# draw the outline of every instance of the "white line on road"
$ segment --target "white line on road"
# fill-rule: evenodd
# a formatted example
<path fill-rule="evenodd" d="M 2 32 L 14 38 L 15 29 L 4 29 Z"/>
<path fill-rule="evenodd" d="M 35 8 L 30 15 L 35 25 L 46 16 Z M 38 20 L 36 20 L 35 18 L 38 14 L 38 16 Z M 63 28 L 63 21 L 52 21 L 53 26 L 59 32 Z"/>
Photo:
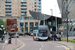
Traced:
<path fill-rule="evenodd" d="M 41 43 L 41 47 L 42 46 L 39 50 L 42 50 L 43 46 Z"/>

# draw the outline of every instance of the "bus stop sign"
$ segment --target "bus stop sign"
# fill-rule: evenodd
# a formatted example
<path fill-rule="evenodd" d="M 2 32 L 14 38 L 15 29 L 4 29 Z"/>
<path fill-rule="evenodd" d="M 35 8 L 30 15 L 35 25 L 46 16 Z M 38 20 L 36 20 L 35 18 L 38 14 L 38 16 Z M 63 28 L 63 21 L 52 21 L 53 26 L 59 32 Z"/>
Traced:
<path fill-rule="evenodd" d="M 7 19 L 7 32 L 17 32 L 17 19 Z"/>

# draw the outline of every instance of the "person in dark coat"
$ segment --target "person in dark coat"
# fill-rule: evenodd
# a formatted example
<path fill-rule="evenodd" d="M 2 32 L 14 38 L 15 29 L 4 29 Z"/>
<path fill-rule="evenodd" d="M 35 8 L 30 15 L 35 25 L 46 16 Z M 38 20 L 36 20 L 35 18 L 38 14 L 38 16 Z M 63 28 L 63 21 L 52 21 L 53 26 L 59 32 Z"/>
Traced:
<path fill-rule="evenodd" d="M 11 34 L 9 34 L 10 38 L 9 36 L 9 42 L 11 45 L 11 38 L 12 38 Z"/>
<path fill-rule="evenodd" d="M 54 35 L 54 40 L 55 42 L 57 37 L 55 33 Z"/>

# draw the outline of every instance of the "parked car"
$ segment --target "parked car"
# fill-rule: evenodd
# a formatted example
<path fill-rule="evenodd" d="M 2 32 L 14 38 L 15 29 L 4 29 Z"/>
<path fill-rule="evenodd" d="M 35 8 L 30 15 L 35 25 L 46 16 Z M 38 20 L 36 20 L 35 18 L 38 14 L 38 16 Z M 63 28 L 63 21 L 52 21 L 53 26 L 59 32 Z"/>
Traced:
<path fill-rule="evenodd" d="M 19 35 L 17 34 L 13 34 L 12 37 L 13 38 L 17 37 L 18 39 L 19 37 Z"/>
<path fill-rule="evenodd" d="M 4 35 L 0 35 L 0 38 L 3 38 L 1 37 L 5 38 L 5 36 Z"/>
<path fill-rule="evenodd" d="M 31 35 L 29 33 L 25 33 L 25 35 Z"/>
<path fill-rule="evenodd" d="M 25 34 L 21 33 L 18 33 L 19 36 L 23 36 Z"/>

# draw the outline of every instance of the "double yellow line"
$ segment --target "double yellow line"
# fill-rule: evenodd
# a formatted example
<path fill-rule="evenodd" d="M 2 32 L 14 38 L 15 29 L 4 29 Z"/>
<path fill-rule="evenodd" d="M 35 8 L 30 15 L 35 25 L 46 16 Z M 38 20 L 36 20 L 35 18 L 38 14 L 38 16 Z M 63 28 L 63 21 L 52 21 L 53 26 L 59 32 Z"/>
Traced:
<path fill-rule="evenodd" d="M 18 50 L 24 47 L 25 45 L 22 41 L 18 39 L 18 41 L 23 45 L 15 50 Z"/>
<path fill-rule="evenodd" d="M 63 47 L 67 50 L 71 50 L 69 48 L 62 44 L 56 43 L 54 44 L 57 44 Z M 54 42 L 49 42 L 52 43 Z"/>
<path fill-rule="evenodd" d="M 63 47 L 67 50 L 71 50 L 69 48 L 61 44 L 56 43 L 59 45 Z"/>

